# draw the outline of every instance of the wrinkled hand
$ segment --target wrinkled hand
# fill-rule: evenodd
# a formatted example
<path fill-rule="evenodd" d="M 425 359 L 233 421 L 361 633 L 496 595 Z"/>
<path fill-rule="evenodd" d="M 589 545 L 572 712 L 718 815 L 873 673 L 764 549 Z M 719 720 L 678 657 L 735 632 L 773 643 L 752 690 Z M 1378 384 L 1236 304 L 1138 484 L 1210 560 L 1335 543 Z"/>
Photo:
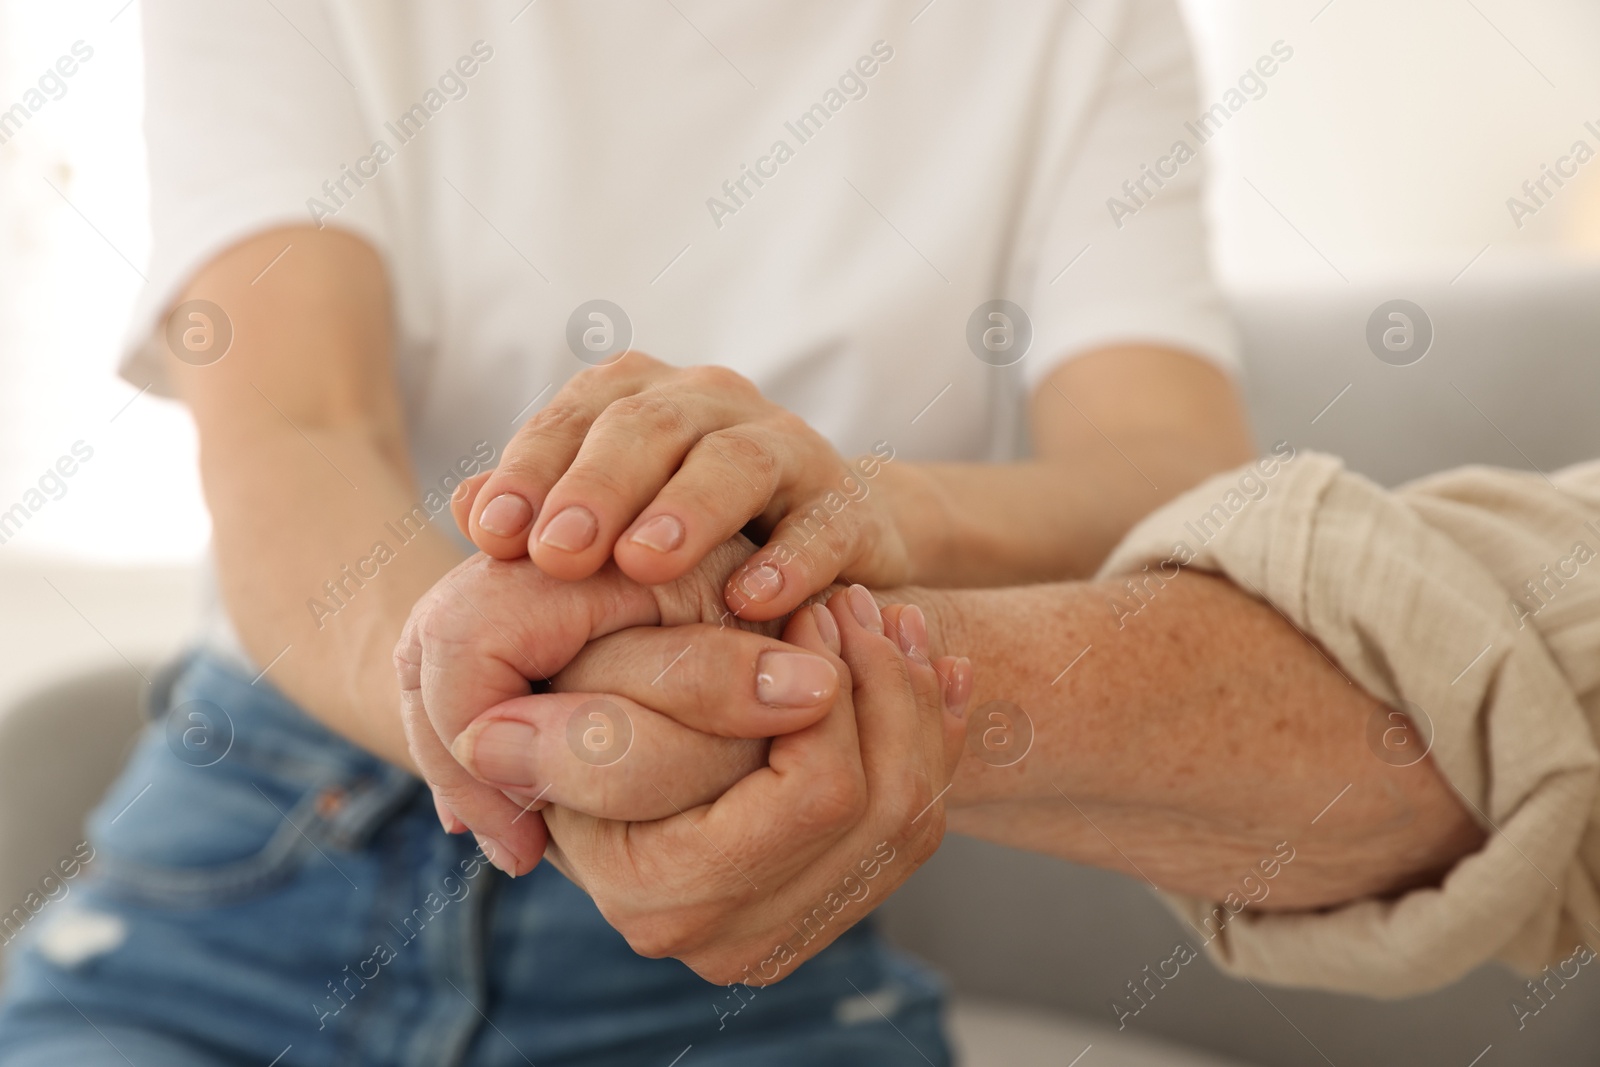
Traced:
<path fill-rule="evenodd" d="M 683 813 L 645 824 L 601 819 L 558 805 L 547 809 L 551 860 L 593 897 L 604 916 L 643 956 L 679 958 L 707 980 L 762 985 L 779 980 L 866 915 L 937 849 L 944 828 L 943 796 L 962 750 L 965 706 L 971 695 L 972 671 L 966 660 L 927 661 L 926 625 L 917 609 L 892 607 L 881 615 L 864 588 L 834 595 L 828 607 L 814 606 L 796 613 L 784 632 L 785 641 L 829 657 L 843 683 L 829 713 L 815 724 L 772 740 L 766 766 L 749 773 L 711 803 L 694 806 L 688 797 L 672 798 Z M 714 693 L 718 680 L 708 676 L 700 680 Z"/>
<path fill-rule="evenodd" d="M 478 555 L 453 569 L 416 604 L 395 650 L 405 728 L 413 760 L 434 794 L 441 821 L 449 832 L 471 829 L 494 864 L 512 875 L 530 871 L 543 854 L 547 834 L 540 811 L 558 796 L 620 818 L 657 818 L 670 812 L 652 786 L 587 760 L 598 724 L 581 709 L 576 729 L 568 735 L 573 710 L 603 699 L 613 709 L 623 701 L 603 693 L 574 691 L 574 682 L 606 689 L 606 636 L 642 626 L 628 662 L 656 679 L 625 703 L 639 750 L 678 768 L 676 777 L 658 771 L 649 779 L 701 802 L 761 763 L 767 737 L 803 728 L 827 713 L 838 688 L 838 676 L 825 658 L 803 652 L 768 636 L 727 625 L 720 595 L 724 577 L 751 549 L 741 538 L 716 549 L 694 571 L 671 583 L 645 588 L 609 564 L 581 583 L 552 579 L 527 560 L 504 562 Z M 498 788 L 476 779 L 450 751 L 463 729 L 483 712 L 503 705 L 514 712 L 535 681 L 549 680 L 598 639 L 582 668 L 560 677 L 559 712 L 543 697 L 543 715 L 528 718 L 536 728 L 519 742 L 500 737 L 499 764 L 492 764 L 481 729 L 470 746 L 485 768 L 514 763 L 521 777 Z M 673 701 L 672 694 L 691 684 L 719 689 L 726 695 L 719 701 Z M 671 719 L 652 708 L 657 695 L 674 710 Z M 573 781 L 576 771 L 594 772 L 582 786 L 557 783 Z M 703 655 L 683 651 L 698 641 L 707 646 Z"/>
<path fill-rule="evenodd" d="M 904 584 L 911 576 L 906 544 L 872 480 L 894 453 L 891 447 L 849 464 L 805 421 L 761 396 L 752 383 L 722 366 L 676 368 L 631 351 L 612 363 L 577 374 L 507 445 L 498 468 L 469 480 L 452 507 L 459 526 L 483 552 L 505 561 L 529 554 L 541 570 L 570 581 L 594 574 L 612 558 L 625 574 L 646 585 L 670 581 L 689 573 L 712 550 L 755 520 L 768 543 L 729 577 L 725 595 L 729 607 L 746 620 L 769 620 L 784 616 L 839 577 L 882 587 Z"/>

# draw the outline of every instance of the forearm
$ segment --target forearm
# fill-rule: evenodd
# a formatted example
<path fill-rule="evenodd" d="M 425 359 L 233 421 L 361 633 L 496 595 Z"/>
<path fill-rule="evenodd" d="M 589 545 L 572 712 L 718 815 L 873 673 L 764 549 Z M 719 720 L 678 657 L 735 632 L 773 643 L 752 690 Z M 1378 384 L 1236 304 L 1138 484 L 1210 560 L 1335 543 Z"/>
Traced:
<path fill-rule="evenodd" d="M 1297 857 L 1277 878 L 1268 907 L 1311 908 L 1426 883 L 1481 842 L 1479 830 L 1428 759 L 1404 769 L 1381 761 L 1365 742 L 1368 721 L 1382 705 L 1344 679 L 1323 654 L 1273 610 L 1219 579 L 1187 572 L 1169 581 L 1143 611 L 1119 621 L 1109 605 L 1116 583 L 1064 584 L 1012 590 L 907 594 L 927 607 L 934 654 L 961 652 L 975 662 L 974 733 L 989 726 L 990 701 L 1007 701 L 1025 711 L 1034 731 L 1031 750 L 1011 767 L 984 762 L 968 745 L 949 802 L 949 826 L 959 832 L 1122 871 L 1175 891 L 1220 898 L 1237 887 L 1241 876 L 1287 840 Z"/>
<path fill-rule="evenodd" d="M 1029 413 L 1034 460 L 1009 464 L 884 464 L 878 479 L 907 546 L 913 584 L 941 587 L 994 586 L 1089 576 L 1138 519 L 1206 478 L 1250 459 L 1253 448 L 1235 383 L 1206 359 L 1178 350 L 1132 345 L 1105 349 L 1073 358 L 1049 375 L 1032 394 Z"/>
<path fill-rule="evenodd" d="M 409 767 L 392 660 L 393 648 L 414 601 L 460 557 L 428 521 L 411 478 L 401 407 L 392 369 L 388 286 L 377 254 L 359 240 L 332 227 L 325 230 L 293 228 L 259 234 L 220 254 L 194 277 L 182 299 L 209 301 L 232 322 L 232 345 L 217 359 L 195 363 L 171 359 L 168 372 L 196 420 L 222 598 L 249 654 L 270 671 L 271 680 L 326 725 L 392 762 Z"/>
<path fill-rule="evenodd" d="M 999 586 L 1091 576 L 1123 536 L 1146 514 L 1207 477 L 1248 458 L 1248 454 L 1217 454 L 1197 449 L 1186 435 L 1155 433 L 1123 438 L 1124 453 L 1090 446 L 1056 458 L 1006 464 L 890 464 L 882 468 L 885 484 L 897 500 L 898 527 L 906 533 L 917 584 L 945 588 Z"/>
<path fill-rule="evenodd" d="M 255 433 L 247 447 L 217 441 L 203 447 L 202 470 L 214 526 L 213 543 L 223 601 L 247 651 L 261 665 L 271 664 L 270 680 L 325 725 L 390 762 L 412 770 L 402 727 L 392 652 L 413 603 L 463 556 L 434 526 L 416 521 L 419 495 L 410 481 L 358 428 L 305 428 L 305 438 L 285 424 L 282 431 Z"/>

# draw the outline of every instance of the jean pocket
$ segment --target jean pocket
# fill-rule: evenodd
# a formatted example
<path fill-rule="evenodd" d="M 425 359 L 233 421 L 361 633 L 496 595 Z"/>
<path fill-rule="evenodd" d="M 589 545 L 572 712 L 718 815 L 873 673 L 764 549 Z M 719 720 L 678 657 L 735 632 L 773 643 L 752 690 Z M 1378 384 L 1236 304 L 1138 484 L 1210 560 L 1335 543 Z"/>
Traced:
<path fill-rule="evenodd" d="M 330 796 L 345 796 L 352 785 L 332 768 L 320 767 L 316 775 L 288 777 L 263 770 L 244 758 L 225 759 L 208 766 L 193 766 L 173 756 L 162 721 L 149 727 L 128 766 L 89 820 L 95 882 L 112 892 L 152 906 L 203 908 L 242 902 L 290 881 L 303 864 L 324 824 L 319 808 L 326 808 Z"/>
<path fill-rule="evenodd" d="M 125 769 L 89 820 L 90 842 L 96 851 L 93 877 L 110 891 L 152 906 L 199 908 L 237 904 L 291 882 L 312 857 L 340 868 L 339 854 L 354 858 L 392 818 L 402 812 L 421 786 L 416 779 L 328 731 L 268 684 L 257 684 L 225 662 L 201 653 L 178 662 L 164 677 L 150 711 L 153 717 Z"/>

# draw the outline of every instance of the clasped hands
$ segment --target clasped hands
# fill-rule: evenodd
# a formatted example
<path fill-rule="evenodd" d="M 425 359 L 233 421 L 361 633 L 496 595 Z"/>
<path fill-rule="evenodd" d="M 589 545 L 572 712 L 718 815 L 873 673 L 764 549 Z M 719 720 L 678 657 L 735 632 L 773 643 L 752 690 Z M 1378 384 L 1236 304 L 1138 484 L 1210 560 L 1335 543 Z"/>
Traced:
<path fill-rule="evenodd" d="M 408 743 L 448 832 L 472 831 L 494 864 L 515 876 L 547 859 L 592 896 L 603 915 L 643 956 L 676 956 L 709 981 L 763 984 L 780 979 L 866 915 L 871 906 L 837 891 L 871 871 L 880 901 L 936 849 L 944 831 L 944 796 L 962 749 L 973 671 L 965 658 L 930 658 L 927 623 L 920 608 L 896 603 L 881 609 L 860 583 L 808 603 L 837 580 L 899 585 L 911 571 L 888 508 L 869 493 L 849 493 L 862 476 L 805 424 L 724 368 L 675 369 L 631 352 L 614 363 L 579 374 L 509 444 L 498 468 L 467 483 L 452 502 L 456 521 L 484 552 L 458 565 L 416 604 L 395 652 Z M 751 524 L 771 535 L 759 550 L 737 532 Z M 852 503 L 840 512 L 820 505 L 843 491 Z M 820 907 L 833 921 L 800 927 Z"/>

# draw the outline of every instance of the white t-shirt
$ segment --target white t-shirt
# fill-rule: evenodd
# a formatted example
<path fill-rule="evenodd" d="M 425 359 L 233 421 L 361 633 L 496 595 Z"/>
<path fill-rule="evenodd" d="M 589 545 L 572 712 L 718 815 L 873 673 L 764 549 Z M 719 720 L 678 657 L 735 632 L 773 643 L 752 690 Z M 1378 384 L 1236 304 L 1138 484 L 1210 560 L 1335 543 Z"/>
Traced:
<path fill-rule="evenodd" d="M 632 346 L 674 364 L 724 363 L 853 455 L 886 440 L 900 459 L 1001 461 L 1018 455 L 1025 393 L 1064 359 L 1114 342 L 1161 342 L 1233 367 L 1234 337 L 1209 271 L 1200 197 L 1202 160 L 1146 178 L 1198 113 L 1191 53 L 1173 0 L 933 0 L 680 0 L 675 4 L 525 0 L 145 0 L 153 243 L 148 285 L 137 307 L 123 372 L 137 384 L 159 383 L 160 318 L 190 274 L 228 246 L 271 225 L 345 226 L 380 250 L 395 286 L 397 364 L 419 482 L 429 487 L 484 439 L 497 448 L 585 362 L 576 356 L 631 332 Z M 1022 308 L 1032 339 L 1017 363 L 1023 321 L 974 313 L 999 298 Z M 591 300 L 608 300 L 627 317 L 589 318 Z"/>

